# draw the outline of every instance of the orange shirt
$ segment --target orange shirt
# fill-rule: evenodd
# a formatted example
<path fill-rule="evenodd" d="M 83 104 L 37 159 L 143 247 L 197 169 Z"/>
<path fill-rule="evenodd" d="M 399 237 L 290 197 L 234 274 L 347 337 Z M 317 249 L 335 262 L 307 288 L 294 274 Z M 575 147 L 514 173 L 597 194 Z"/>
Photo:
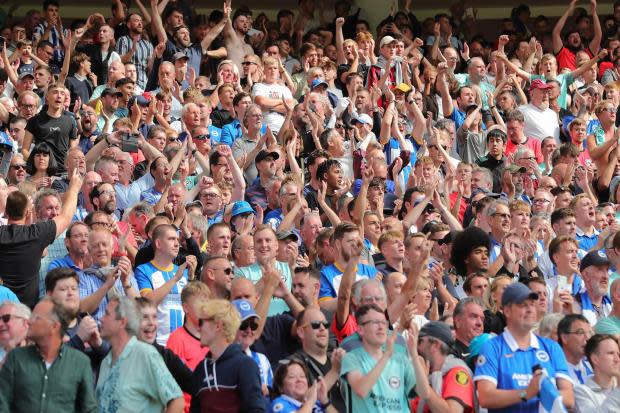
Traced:
<path fill-rule="evenodd" d="M 474 390 L 472 377 L 465 368 L 457 366 L 448 371 L 448 372 L 443 378 L 441 397 L 446 400 L 452 399 L 455 400 L 464 407 L 464 413 L 472 413 L 474 404 Z M 417 396 L 411 403 L 411 412 L 417 412 L 418 405 L 421 399 Z M 430 411 L 427 404 L 422 412 L 426 413 L 430 413 Z"/>

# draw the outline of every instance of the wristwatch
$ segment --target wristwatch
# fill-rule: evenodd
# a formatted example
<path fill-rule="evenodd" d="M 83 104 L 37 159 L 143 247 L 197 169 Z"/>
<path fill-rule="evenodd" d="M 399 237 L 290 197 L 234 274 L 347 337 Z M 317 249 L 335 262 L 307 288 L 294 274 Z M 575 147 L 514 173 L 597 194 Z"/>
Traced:
<path fill-rule="evenodd" d="M 527 395 L 526 390 L 521 390 L 521 393 L 520 391 L 519 396 L 522 402 L 527 402 Z"/>

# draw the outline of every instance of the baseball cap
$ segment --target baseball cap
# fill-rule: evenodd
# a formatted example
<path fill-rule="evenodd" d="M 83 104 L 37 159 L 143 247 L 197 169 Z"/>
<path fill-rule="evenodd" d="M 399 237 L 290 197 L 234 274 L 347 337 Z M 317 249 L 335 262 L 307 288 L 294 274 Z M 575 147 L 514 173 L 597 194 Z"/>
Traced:
<path fill-rule="evenodd" d="M 255 214 L 255 212 L 251 205 L 246 201 L 239 201 L 235 202 L 232 208 L 231 217 L 235 217 L 235 216 L 250 212 L 251 213 Z"/>
<path fill-rule="evenodd" d="M 540 89 L 544 90 L 552 88 L 553 86 L 547 83 L 541 79 L 536 79 L 531 82 L 531 83 L 529 87 L 529 91 L 531 91 L 535 89 Z"/>
<path fill-rule="evenodd" d="M 390 44 L 396 41 L 397 40 L 393 37 L 388 35 L 383 37 L 380 42 L 380 47 L 382 47 L 387 44 Z"/>
<path fill-rule="evenodd" d="M 286 231 L 277 231 L 276 236 L 277 240 L 283 240 L 291 238 L 295 240 L 296 241 L 300 240 L 299 239 L 298 235 L 294 232 L 290 230 Z"/>
<path fill-rule="evenodd" d="M 26 72 L 22 72 L 19 76 L 18 79 L 21 80 L 27 77 L 30 77 L 34 79 L 34 74 L 28 71 L 24 71 Z"/>
<path fill-rule="evenodd" d="M 356 118 L 352 119 L 351 122 L 352 124 L 359 123 L 364 124 L 368 124 L 372 125 L 373 124 L 373 120 L 369 115 L 365 114 L 361 114 Z"/>
<path fill-rule="evenodd" d="M 271 157 L 275 160 L 279 159 L 279 153 L 274 151 L 272 152 L 264 150 L 262 150 L 256 155 L 255 162 L 256 163 L 258 163 L 264 160 L 269 157 Z"/>
<path fill-rule="evenodd" d="M 180 59 L 185 59 L 189 60 L 189 57 L 184 53 L 180 51 L 179 51 L 175 53 L 174 54 L 172 60 L 174 62 L 175 62 Z"/>
<path fill-rule="evenodd" d="M 538 294 L 529 289 L 527 286 L 519 282 L 515 282 L 506 287 L 502 295 L 501 302 L 503 306 L 514 303 L 519 304 L 523 303 L 526 300 L 531 299 L 535 300 L 538 299 Z"/>
<path fill-rule="evenodd" d="M 450 327 L 444 322 L 438 321 L 429 321 L 421 328 L 419 334 L 419 338 L 426 337 L 431 337 L 435 339 L 439 340 L 450 346 L 454 343 L 454 341 Z"/>
<path fill-rule="evenodd" d="M 108 96 L 106 95 L 111 95 L 122 96 L 122 91 L 121 93 L 118 89 L 114 88 L 106 87 L 101 93 L 101 97 Z"/>
<path fill-rule="evenodd" d="M 232 303 L 240 314 L 242 322 L 248 319 L 253 317 L 260 318 L 255 311 L 254 307 L 252 305 L 248 300 L 242 299 L 232 300 Z"/>
<path fill-rule="evenodd" d="M 398 90 L 404 93 L 407 93 L 412 90 L 411 86 L 410 86 L 405 83 L 401 83 L 396 86 L 392 88 L 392 90 L 393 92 Z"/>
<path fill-rule="evenodd" d="M 521 166 L 521 167 L 515 164 L 511 164 L 504 167 L 504 171 L 508 171 L 513 174 L 516 173 L 526 173 L 527 169 L 526 168 Z"/>
<path fill-rule="evenodd" d="M 584 270 L 590 266 L 609 266 L 610 262 L 606 254 L 601 250 L 593 250 L 586 254 L 581 261 L 580 267 L 580 271 Z"/>
<path fill-rule="evenodd" d="M 323 86 L 326 88 L 330 87 L 329 86 L 324 80 L 318 79 L 314 79 L 311 84 L 311 90 L 313 90 L 318 87 Z"/>

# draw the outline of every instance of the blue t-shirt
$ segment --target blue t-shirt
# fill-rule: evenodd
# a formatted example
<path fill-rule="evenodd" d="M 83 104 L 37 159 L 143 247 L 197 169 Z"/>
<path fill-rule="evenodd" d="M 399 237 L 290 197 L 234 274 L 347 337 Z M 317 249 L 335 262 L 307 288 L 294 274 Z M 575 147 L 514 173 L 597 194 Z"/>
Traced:
<path fill-rule="evenodd" d="M 170 334 L 176 329 L 183 326 L 183 322 L 184 314 L 181 302 L 181 292 L 188 282 L 186 269 L 182 278 L 175 284 L 171 290 L 157 307 L 158 326 L 157 337 L 157 342 L 162 345 L 165 345 Z M 175 276 L 178 266 L 174 264 L 167 268 L 158 268 L 152 261 L 136 267 L 135 276 L 140 292 L 147 291 L 152 291 L 158 289 Z"/>
<path fill-rule="evenodd" d="M 270 413 L 294 413 L 300 410 L 303 404 L 303 403 L 286 395 L 280 395 L 273 400 L 271 404 Z M 323 413 L 324 411 L 319 401 L 316 401 L 315 405 L 312 411 L 314 413 Z"/>
<path fill-rule="evenodd" d="M 337 267 L 335 263 L 325 267 L 321 271 L 321 281 L 319 298 L 336 298 L 344 270 Z M 356 281 L 363 279 L 375 278 L 377 272 L 376 268 L 363 264 L 358 264 L 358 268 L 356 277 Z"/>
<path fill-rule="evenodd" d="M 558 344 L 550 339 L 531 334 L 530 346 L 525 350 L 520 349 L 511 333 L 506 329 L 503 334 L 493 338 L 484 344 L 477 360 L 474 381 L 485 380 L 494 383 L 499 390 L 526 389 L 532 377 L 532 367 L 538 364 L 545 370 L 551 380 L 562 378 L 572 383 L 564 353 Z M 502 409 L 488 409 L 488 413 L 524 413 L 529 412 L 534 413 L 539 411 L 539 397 L 534 397 L 526 402 L 522 402 Z"/>
<path fill-rule="evenodd" d="M 8 288 L 4 286 L 0 286 L 0 303 L 4 303 L 2 302 L 7 301 L 18 303 L 19 303 L 19 300 L 17 296 Z"/>

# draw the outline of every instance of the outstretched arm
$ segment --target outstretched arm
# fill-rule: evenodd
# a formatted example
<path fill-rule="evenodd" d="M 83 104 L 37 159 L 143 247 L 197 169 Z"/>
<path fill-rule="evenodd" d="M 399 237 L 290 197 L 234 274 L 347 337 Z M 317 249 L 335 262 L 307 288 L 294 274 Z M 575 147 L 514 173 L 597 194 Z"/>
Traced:
<path fill-rule="evenodd" d="M 153 33 L 157 38 L 159 43 L 166 43 L 168 39 L 167 40 L 167 35 L 164 29 L 160 13 L 158 11 L 158 4 L 157 0 L 151 0 L 152 22 L 152 29 Z"/>
<path fill-rule="evenodd" d="M 576 6 L 577 0 L 571 0 L 568 8 L 567 9 L 557 22 L 552 31 L 553 50 L 555 54 L 559 53 L 563 46 L 563 42 L 561 37 L 561 33 L 565 25 L 568 18 L 573 12 Z"/>
<path fill-rule="evenodd" d="M 591 6 L 591 10 L 593 25 L 593 37 L 589 45 L 589 48 L 593 55 L 597 55 L 600 49 L 600 45 L 602 38 L 602 30 L 599 17 L 596 10 L 597 4 L 597 0 L 590 0 Z"/>

